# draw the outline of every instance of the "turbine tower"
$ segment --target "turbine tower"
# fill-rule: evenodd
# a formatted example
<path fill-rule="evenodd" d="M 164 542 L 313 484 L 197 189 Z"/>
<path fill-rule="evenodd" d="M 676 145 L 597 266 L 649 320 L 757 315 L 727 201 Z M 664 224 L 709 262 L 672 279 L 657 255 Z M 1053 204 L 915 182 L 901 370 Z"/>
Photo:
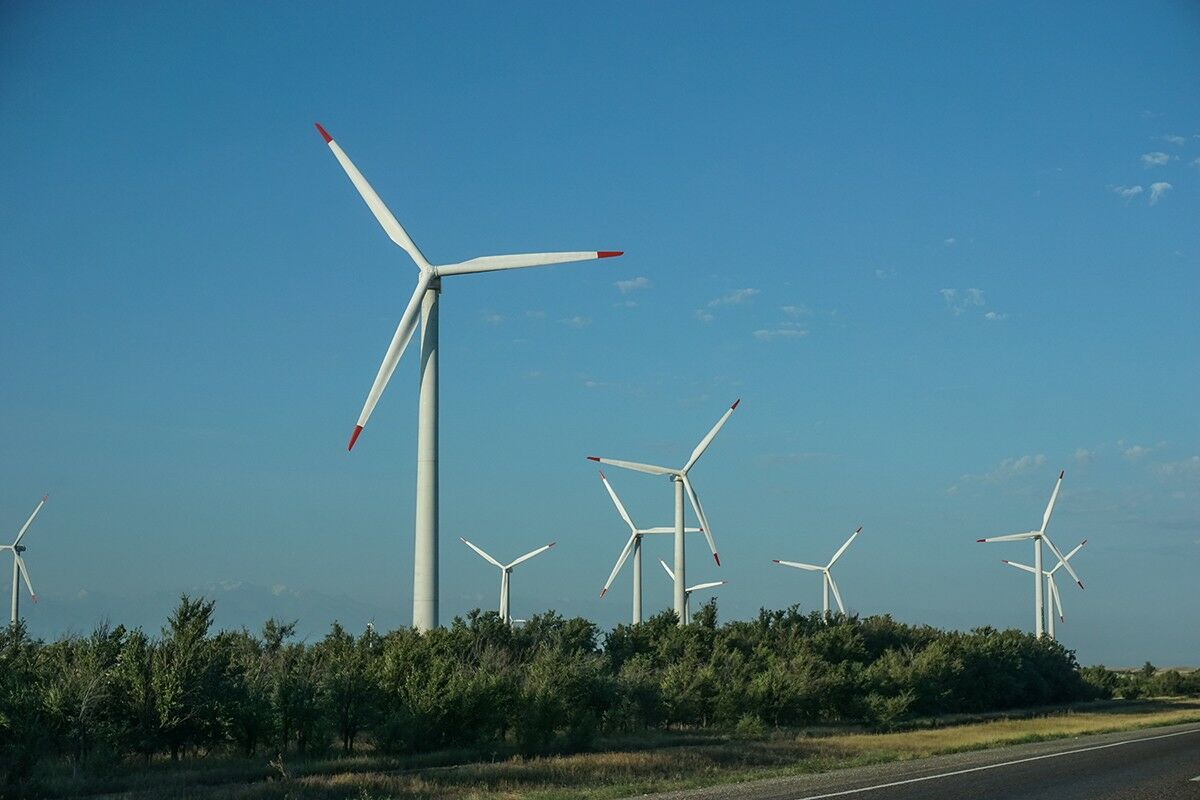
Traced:
<path fill-rule="evenodd" d="M 479 547 L 464 538 L 459 539 L 487 561 L 501 570 L 501 580 L 499 610 L 500 617 L 506 624 L 511 625 L 514 621 L 511 616 L 510 603 L 510 591 L 511 585 L 510 576 L 514 567 L 528 560 L 553 547 L 557 542 L 552 542 L 527 553 L 507 564 L 502 564 Z"/>
<path fill-rule="evenodd" d="M 368 420 L 416 329 L 418 314 L 422 323 L 418 418 L 415 529 L 413 627 L 425 631 L 438 626 L 438 364 L 439 299 L 442 278 L 447 276 L 513 269 L 620 256 L 620 251 L 557 252 L 480 257 L 449 265 L 433 265 L 424 256 L 407 233 L 345 153 L 318 122 L 316 128 L 381 226 L 394 243 L 406 251 L 419 269 L 417 283 L 386 352 L 349 441 L 348 449 L 352 449 Z"/>
<path fill-rule="evenodd" d="M 674 533 L 674 527 L 658 527 L 642 529 L 637 528 L 622 502 L 601 470 L 600 477 L 620 515 L 630 529 L 630 536 L 608 578 L 600 594 L 601 599 L 605 596 L 623 565 L 632 553 L 633 559 L 632 565 L 633 579 L 632 612 L 632 624 L 642 623 L 642 539 L 644 535 Z M 700 528 L 686 528 L 685 533 L 699 532 Z"/>
<path fill-rule="evenodd" d="M 698 584 L 685 588 L 684 593 L 684 604 L 685 620 L 682 624 L 686 625 L 690 623 L 690 598 L 693 592 L 706 589 L 715 588 L 727 584 L 727 581 L 717 581 Z M 675 574 L 662 558 L 659 562 L 673 583 L 677 583 Z"/>
<path fill-rule="evenodd" d="M 698 444 L 685 464 L 678 469 L 592 456 L 588 456 L 589 460 L 631 470 L 668 477 L 674 485 L 674 609 L 681 625 L 686 624 L 685 554 L 684 547 L 684 494 L 685 490 L 716 564 L 721 566 L 712 534 L 712 528 L 708 522 L 698 497 L 688 477 L 688 473 L 705 451 L 720 430 L 740 403 L 738 398 Z"/>
<path fill-rule="evenodd" d="M 43 507 L 48 500 L 48 494 L 42 498 L 20 530 L 11 545 L 0 546 L 0 551 L 8 550 L 13 553 L 13 564 L 10 623 L 15 625 L 19 618 L 19 582 L 23 579 L 33 602 L 37 602 L 36 594 L 33 589 L 26 565 L 21 555 L 27 549 L 20 542 Z"/>
<path fill-rule="evenodd" d="M 1045 591 L 1050 597 L 1053 608 L 1057 608 L 1057 615 L 1060 621 L 1065 621 L 1062 607 L 1060 594 L 1053 577 L 1056 572 L 1061 568 L 1087 543 L 1086 539 L 1064 555 L 1063 559 L 1052 569 L 1043 573 L 1046 582 Z M 1047 634 L 1050 639 L 1055 639 L 1055 614 L 1052 608 L 1046 616 L 1047 624 Z M 1007 560 L 1001 560 L 1006 564 L 1031 573 L 1035 572 L 1034 568 L 1023 564 Z"/>
<path fill-rule="evenodd" d="M 846 541 L 835 553 L 826 566 L 821 566 L 798 562 L 773 560 L 774 563 L 789 567 L 810 571 L 822 572 L 822 578 L 823 594 L 822 619 L 827 621 L 830 613 L 829 598 L 831 589 L 840 613 L 845 614 L 845 609 L 839 591 L 831 573 L 831 568 L 839 559 L 862 530 L 861 525 L 850 536 Z"/>
<path fill-rule="evenodd" d="M 1019 541 L 1032 539 L 1034 543 L 1034 565 L 1032 569 L 1034 578 L 1035 633 L 1038 638 L 1045 636 L 1045 614 L 1043 588 L 1041 576 L 1043 572 L 1042 547 L 1043 540 L 1082 590 L 1083 584 L 1067 560 L 1046 534 L 1046 530 L 1059 494 L 1065 472 L 1061 470 L 1044 514 L 1042 524 L 1039 530 L 1000 536 L 977 539 L 981 543 Z"/>

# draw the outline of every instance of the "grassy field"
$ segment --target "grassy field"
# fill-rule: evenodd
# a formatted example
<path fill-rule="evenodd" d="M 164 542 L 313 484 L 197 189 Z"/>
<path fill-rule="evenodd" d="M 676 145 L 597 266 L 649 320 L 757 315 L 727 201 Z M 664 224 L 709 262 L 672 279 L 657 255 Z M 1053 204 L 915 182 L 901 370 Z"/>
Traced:
<path fill-rule="evenodd" d="M 64 776 L 45 783 L 50 796 L 150 800 L 181 797 L 197 800 L 269 800 L 295 798 L 372 800 L 422 798 L 434 800 L 494 800 L 500 798 L 609 798 L 775 776 L 814 772 L 1050 739 L 1200 721 L 1200 700 L 1171 699 L 1133 702 L 1115 701 L 971 721 L 926 721 L 914 730 L 883 734 L 818 731 L 778 731 L 766 736 L 743 738 L 712 734 L 659 735 L 603 741 L 604 751 L 533 759 L 507 758 L 463 764 L 465 753 L 438 753 L 416 759 L 396 759 L 373 756 L 271 765 L 262 760 L 199 761 L 181 766 L 161 764 L 78 783 Z"/>

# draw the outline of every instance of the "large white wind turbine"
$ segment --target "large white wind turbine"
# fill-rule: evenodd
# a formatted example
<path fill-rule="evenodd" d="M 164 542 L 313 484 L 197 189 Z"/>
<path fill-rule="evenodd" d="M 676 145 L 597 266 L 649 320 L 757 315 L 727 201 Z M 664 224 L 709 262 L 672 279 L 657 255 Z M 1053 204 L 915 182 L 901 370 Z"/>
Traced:
<path fill-rule="evenodd" d="M 642 539 L 643 535 L 674 533 L 674 527 L 657 527 L 641 529 L 636 527 L 624 505 L 602 471 L 600 477 L 618 512 L 630 529 L 630 536 L 600 593 L 601 599 L 605 596 L 623 565 L 632 553 L 633 559 L 632 570 L 633 574 L 632 623 L 639 624 L 642 620 Z M 700 528 L 686 528 L 685 533 L 699 532 Z"/>
<path fill-rule="evenodd" d="M 861 525 L 850 536 L 846 541 L 835 553 L 826 566 L 821 566 L 798 562 L 778 560 L 773 560 L 776 564 L 804 570 L 822 572 L 823 597 L 822 618 L 828 620 L 830 611 L 829 598 L 831 588 L 839 610 L 842 614 L 846 613 L 839 591 L 831 573 L 831 568 L 845 552 L 862 530 Z"/>
<path fill-rule="evenodd" d="M 1046 534 L 1046 530 L 1059 494 L 1065 472 L 1061 470 L 1044 514 L 1040 530 L 978 539 L 977 542 L 986 543 L 1028 540 L 1032 539 L 1034 543 L 1034 564 L 1033 568 L 1035 588 L 1034 594 L 1035 616 L 1035 634 L 1040 639 L 1045 633 L 1045 614 L 1043 588 L 1041 577 L 1043 572 L 1042 549 L 1041 545 L 1044 541 L 1082 590 L 1083 584 L 1067 560 Z"/>
<path fill-rule="evenodd" d="M 684 621 L 682 624 L 688 624 L 691 618 L 690 611 L 690 598 L 693 592 L 708 589 L 715 588 L 726 584 L 727 581 L 704 582 L 684 589 Z M 661 558 L 659 562 L 673 583 L 677 583 L 676 575 L 666 563 Z"/>
<path fill-rule="evenodd" d="M 711 527 L 705 515 L 699 499 L 688 477 L 688 473 L 705 451 L 720 430 L 740 403 L 738 398 L 698 444 L 685 464 L 678 469 L 592 456 L 588 456 L 589 460 L 641 472 L 668 477 L 674 483 L 674 609 L 681 625 L 686 624 L 686 606 L 684 536 L 684 493 L 685 490 L 716 563 L 720 566 Z"/>
<path fill-rule="evenodd" d="M 34 592 L 25 562 L 21 555 L 27 549 L 20 542 L 48 499 L 48 495 L 43 497 L 19 531 L 11 545 L 0 546 L 0 551 L 8 550 L 13 553 L 13 566 L 10 623 L 15 624 L 19 618 L 19 582 L 23 579 L 34 603 L 38 600 Z"/>
<path fill-rule="evenodd" d="M 510 591 L 511 585 L 510 576 L 514 567 L 540 554 L 553 547 L 557 542 L 552 542 L 527 553 L 507 564 L 503 564 L 474 544 L 464 538 L 459 539 L 484 559 L 501 570 L 501 582 L 499 608 L 500 617 L 507 624 L 512 624 L 510 605 Z"/>
<path fill-rule="evenodd" d="M 318 122 L 317 129 L 365 202 L 391 240 L 408 253 L 418 268 L 417 283 L 386 352 L 349 441 L 348 449 L 352 449 L 376 405 L 416 329 L 418 313 L 422 322 L 418 423 L 414 576 L 413 626 L 420 630 L 428 630 L 438 626 L 438 304 L 442 278 L 447 276 L 521 268 L 620 256 L 620 251 L 562 252 L 487 256 L 447 265 L 434 265 L 429 262 L 373 189 L 340 147 Z"/>
<path fill-rule="evenodd" d="M 1055 639 L 1055 608 L 1060 621 L 1065 621 L 1060 594 L 1053 577 L 1055 573 L 1061 568 L 1087 543 L 1086 539 L 1065 554 L 1055 567 L 1043 573 L 1046 584 L 1046 592 L 1050 597 L 1053 607 L 1046 616 L 1047 622 L 1047 634 L 1051 639 Z M 1033 567 L 1008 560 L 1001 560 L 1006 564 L 1031 573 L 1035 572 Z"/>

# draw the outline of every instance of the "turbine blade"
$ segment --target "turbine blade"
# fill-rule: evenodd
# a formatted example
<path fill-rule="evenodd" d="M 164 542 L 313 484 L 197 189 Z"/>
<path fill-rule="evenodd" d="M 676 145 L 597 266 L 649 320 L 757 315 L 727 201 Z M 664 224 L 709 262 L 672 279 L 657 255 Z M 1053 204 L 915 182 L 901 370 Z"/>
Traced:
<path fill-rule="evenodd" d="M 664 560 L 660 559 L 659 562 L 671 580 L 674 581 L 675 579 L 674 573 Z"/>
<path fill-rule="evenodd" d="M 789 567 L 811 571 L 823 572 L 824 568 L 820 566 L 798 562 L 779 560 L 773 560 L 774 563 Z"/>
<path fill-rule="evenodd" d="M 543 266 L 612 257 L 623 255 L 623 251 L 580 251 L 506 255 L 480 257 L 454 264 L 438 266 L 436 270 L 439 275 L 454 275 Z"/>
<path fill-rule="evenodd" d="M 392 241 L 404 249 L 423 271 L 431 266 L 404 229 L 345 153 L 318 122 L 316 127 L 369 208 Z"/>
<path fill-rule="evenodd" d="M 837 585 L 830 572 L 826 569 L 825 575 L 833 592 L 833 594 L 839 610 L 843 615 L 846 613 L 844 607 Z"/>
<path fill-rule="evenodd" d="M 696 591 L 718 587 L 726 584 L 728 581 L 723 581 L 708 582 L 695 585 L 686 589 L 686 592 L 690 594 Z"/>
<path fill-rule="evenodd" d="M 862 527 L 860 526 L 846 541 L 836 552 L 826 567 L 831 568 L 842 555 L 861 531 Z"/>
<path fill-rule="evenodd" d="M 625 461 L 591 456 L 587 456 L 589 460 L 622 468 L 657 475 L 672 475 L 676 474 L 676 470 L 663 467 L 635 462 Z"/>
<path fill-rule="evenodd" d="M 1002 560 L 1002 563 L 1009 565 L 1030 573 L 1035 573 L 1036 571 L 1034 567 L 1029 566 L 1019 563 L 1006 560 Z"/>
<path fill-rule="evenodd" d="M 37 505 L 27 520 L 21 528 L 12 544 L 14 548 L 21 540 L 42 508 L 48 500 L 48 495 L 45 495 Z"/>
<path fill-rule="evenodd" d="M 700 523 L 701 531 L 704 535 L 711 552 L 717 565 L 720 566 L 720 561 L 712 534 L 711 529 L 703 510 L 699 498 L 689 480 L 685 474 L 680 477 L 683 483 L 690 502 Z"/>
<path fill-rule="evenodd" d="M 521 556 L 508 564 L 506 568 L 510 569 L 538 555 L 555 546 L 556 542 L 551 542 Z"/>
<path fill-rule="evenodd" d="M 1056 584 L 1051 576 L 1048 580 L 1049 587 L 1052 600 L 1057 610 L 1060 621 L 1065 621 L 1065 617 L 1062 609 L 1061 600 Z"/>
<path fill-rule="evenodd" d="M 36 594 L 32 586 L 26 565 L 24 561 L 18 553 L 13 553 L 20 573 L 34 602 L 36 602 Z"/>
<path fill-rule="evenodd" d="M 608 578 L 604 585 L 600 595 L 602 599 L 609 589 L 623 565 L 631 553 L 635 544 L 638 534 L 636 532 L 631 534 Z"/>
<path fill-rule="evenodd" d="M 704 437 L 693 451 L 689 459 L 680 472 L 686 474 L 701 456 L 705 451 L 717 434 L 727 421 L 740 402 L 740 397 L 731 406 Z"/>
<path fill-rule="evenodd" d="M 1044 514 L 1042 526 L 1040 532 L 1044 533 L 1049 522 L 1058 497 L 1062 481 L 1066 470 L 1062 470 L 1057 480 Z"/>
<path fill-rule="evenodd" d="M 499 562 L 480 548 L 464 538 L 460 537 L 460 540 L 484 559 L 493 565 L 504 570 L 504 565 Z"/>
<path fill-rule="evenodd" d="M 349 443 L 348 450 L 352 449 L 358 437 L 371 415 L 378 401 L 415 331 L 424 294 L 432 278 L 432 273 L 422 270 L 413 294 L 402 316 L 370 390 Z"/>
<path fill-rule="evenodd" d="M 637 531 L 636 527 L 622 502 L 602 471 L 600 471 L 600 477 L 609 495 L 617 509 L 620 515 L 629 527 L 631 531 Z"/>
<path fill-rule="evenodd" d="M 1034 538 L 1040 534 L 1036 531 L 1027 532 L 977 539 L 977 543 L 985 543 L 1026 540 Z"/>
<path fill-rule="evenodd" d="M 1068 561 L 1054 543 L 1047 536 L 1043 535 L 1042 538 L 1062 565 L 1067 571 L 1079 586 L 1082 590 L 1084 588 L 1083 583 Z"/>
<path fill-rule="evenodd" d="M 644 529 L 638 529 L 636 533 L 643 534 L 673 534 L 676 529 L 672 526 L 661 526 L 657 527 Z M 684 533 L 692 533 L 701 532 L 702 529 L 698 527 L 684 527 Z"/>

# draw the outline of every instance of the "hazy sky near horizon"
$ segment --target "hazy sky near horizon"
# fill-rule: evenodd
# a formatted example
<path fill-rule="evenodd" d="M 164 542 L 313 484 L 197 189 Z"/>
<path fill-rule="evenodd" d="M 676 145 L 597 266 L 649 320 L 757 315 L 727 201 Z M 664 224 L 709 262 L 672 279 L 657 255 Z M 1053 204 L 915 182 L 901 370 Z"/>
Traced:
<path fill-rule="evenodd" d="M 736 397 L 744 402 L 693 473 L 723 555 L 719 571 L 698 539 L 689 544 L 689 582 L 724 578 L 720 615 L 747 618 L 761 607 L 820 604 L 819 577 L 773 566 L 771 558 L 821 562 L 860 524 L 865 530 L 835 572 L 848 607 L 946 627 L 1032 627 L 1032 585 L 999 559 L 1030 560 L 1031 545 L 975 545 L 975 538 L 1036 528 L 1059 469 L 1067 476 L 1050 532 L 1062 548 L 1090 540 L 1075 562 L 1087 590 L 1064 587 L 1062 638 L 1085 663 L 1200 663 L 1196 577 L 1200 559 L 1200 9 L 1192 2 L 1138 4 L 521 4 L 6 4 L 0 12 L 3 189 L 0 193 L 0 528 L 15 531 L 44 491 L 52 498 L 27 540 L 29 569 L 45 604 L 24 607 L 34 631 L 51 636 L 46 607 L 71 608 L 55 625 L 83 627 L 187 588 L 242 585 L 351 600 L 386 626 L 410 621 L 417 361 L 411 348 L 352 455 L 344 446 L 416 276 L 410 261 L 381 231 L 312 126 L 322 121 L 435 263 L 494 253 L 587 249 L 626 250 L 621 259 L 446 280 L 442 297 L 442 620 L 495 601 L 499 576 L 457 541 L 463 535 L 504 560 L 555 539 L 557 548 L 516 570 L 512 592 L 517 617 L 548 607 L 610 625 L 629 618 L 628 572 L 602 602 L 597 594 L 627 535 L 585 455 L 678 463 Z M 607 473 L 640 523 L 668 525 L 672 504 L 667 481 L 614 469 Z M 669 606 L 666 537 L 647 547 L 646 608 Z"/>

